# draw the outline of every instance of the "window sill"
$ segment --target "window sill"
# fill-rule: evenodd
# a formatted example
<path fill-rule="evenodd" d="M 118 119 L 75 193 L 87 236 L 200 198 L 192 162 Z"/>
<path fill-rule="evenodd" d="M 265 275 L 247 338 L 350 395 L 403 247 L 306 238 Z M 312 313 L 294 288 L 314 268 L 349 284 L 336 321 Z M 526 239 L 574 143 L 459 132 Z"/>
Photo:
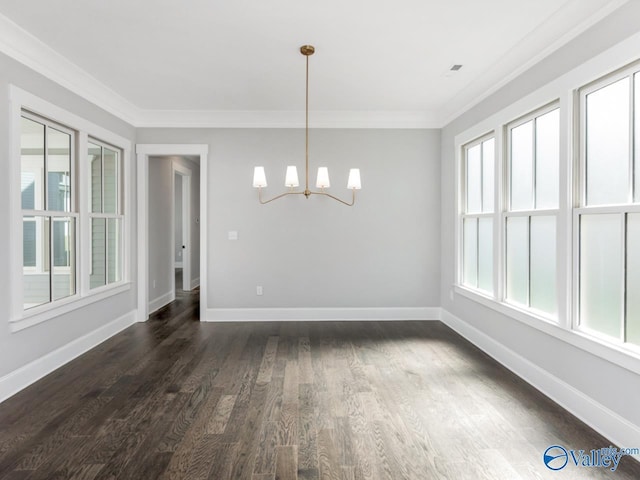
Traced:
<path fill-rule="evenodd" d="M 76 295 L 68 298 L 57 301 L 53 304 L 47 304 L 24 311 L 21 317 L 9 322 L 11 332 L 14 333 L 39 324 L 59 316 L 92 304 L 99 301 L 131 290 L 132 282 L 123 282 L 118 284 L 98 288 L 96 291 L 91 291 L 83 296 Z"/>
<path fill-rule="evenodd" d="M 503 302 L 499 302 L 492 298 L 481 293 L 459 285 L 454 285 L 454 292 L 460 295 L 531 327 L 569 344 L 624 368 L 636 374 L 640 374 L 640 348 L 630 345 L 623 345 L 599 336 L 593 335 L 581 330 L 564 328 L 554 321 L 523 310 Z"/>

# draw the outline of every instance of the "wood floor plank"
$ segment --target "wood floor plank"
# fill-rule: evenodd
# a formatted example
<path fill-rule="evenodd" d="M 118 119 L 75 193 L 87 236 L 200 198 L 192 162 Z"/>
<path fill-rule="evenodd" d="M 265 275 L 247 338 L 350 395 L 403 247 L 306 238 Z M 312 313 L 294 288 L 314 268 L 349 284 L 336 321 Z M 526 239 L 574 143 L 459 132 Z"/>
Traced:
<path fill-rule="evenodd" d="M 261 433 L 260 432 L 259 448 L 256 453 L 253 471 L 253 474 L 266 474 L 275 473 L 278 440 L 277 431 L 277 426 L 275 422 L 266 422 L 263 426 Z"/>
<path fill-rule="evenodd" d="M 305 470 L 312 470 L 317 472 L 318 468 L 317 439 L 317 429 L 315 419 L 315 408 L 314 391 L 312 385 L 308 384 L 301 384 L 299 390 L 298 423 L 298 464 L 300 469 Z"/>
<path fill-rule="evenodd" d="M 212 415 L 207 425 L 206 432 L 208 434 L 222 434 L 225 430 L 238 395 L 223 395 L 218 402 Z"/>
<path fill-rule="evenodd" d="M 214 480 L 238 479 L 255 480 L 295 479 L 314 480 L 482 479 L 613 478 L 605 469 L 567 470 L 565 476 L 548 470 L 541 460 L 544 449 L 554 443 L 569 449 L 589 449 L 610 446 L 608 441 L 439 322 L 247 322 L 211 324 L 197 322 L 198 292 L 179 295 L 177 301 L 153 315 L 148 322 L 135 325 L 0 404 L 0 478 L 10 480 L 125 480 L 129 479 Z M 640 463 L 624 457 L 615 473 L 616 480 L 640 479 Z"/>
<path fill-rule="evenodd" d="M 298 468 L 297 459 L 297 449 L 295 445 L 291 446 L 277 446 L 277 461 L 275 475 L 275 480 L 296 480 Z"/>
<path fill-rule="evenodd" d="M 277 336 L 272 336 L 268 339 L 264 355 L 261 363 L 257 381 L 259 383 L 267 383 L 271 381 L 274 366 L 278 347 L 279 337 Z"/>

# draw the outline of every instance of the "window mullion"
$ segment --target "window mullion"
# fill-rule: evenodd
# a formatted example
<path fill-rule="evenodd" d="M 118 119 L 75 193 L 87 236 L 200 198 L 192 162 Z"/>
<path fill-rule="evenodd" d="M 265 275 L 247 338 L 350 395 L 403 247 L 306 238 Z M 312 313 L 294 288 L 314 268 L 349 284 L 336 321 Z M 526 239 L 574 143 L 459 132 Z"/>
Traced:
<path fill-rule="evenodd" d="M 622 302 L 620 328 L 621 329 L 619 337 L 623 343 L 627 341 L 626 334 L 627 330 L 626 326 L 627 316 L 627 294 L 626 290 L 627 284 L 627 276 L 626 272 L 627 268 L 627 221 L 628 217 L 627 213 L 622 212 L 620 216 L 621 218 L 621 227 L 622 231 L 621 240 L 622 245 L 621 246 L 622 251 L 621 256 L 622 266 L 621 270 L 622 274 L 622 293 L 621 291 L 622 298 Z"/>
<path fill-rule="evenodd" d="M 635 136 L 635 119 L 636 115 L 635 108 L 635 75 L 632 73 L 629 78 L 630 78 L 629 84 L 630 88 L 629 129 L 629 139 L 630 143 L 629 148 L 629 203 L 634 203 L 636 192 L 634 191 L 637 187 L 635 184 L 635 172 L 636 168 L 635 161 L 635 145 L 636 141 Z"/>
<path fill-rule="evenodd" d="M 44 127 L 44 134 L 43 157 L 43 190 L 42 209 L 46 211 L 49 208 L 48 201 L 48 153 L 49 149 L 48 148 L 49 126 L 45 124 Z"/>
<path fill-rule="evenodd" d="M 505 181 L 505 160 L 507 157 L 505 149 L 505 135 L 506 129 L 503 127 L 495 129 L 494 168 L 494 192 L 493 239 L 493 276 L 494 298 L 499 301 L 503 301 L 505 297 L 504 292 L 504 264 L 506 224 L 506 218 L 504 215 L 508 192 L 506 190 L 507 186 Z"/>
<path fill-rule="evenodd" d="M 53 302 L 54 298 L 53 291 L 53 283 L 54 261 L 53 242 L 54 238 L 53 233 L 53 217 L 49 215 L 48 229 L 48 246 L 47 244 L 48 252 L 49 278 L 49 302 Z"/>
<path fill-rule="evenodd" d="M 628 157 L 629 161 L 628 167 L 629 171 L 628 192 L 628 203 L 634 203 L 634 127 L 634 78 L 633 74 L 629 74 L 629 97 L 630 101 L 629 106 L 629 152 Z"/>
<path fill-rule="evenodd" d="M 485 212 L 484 203 L 484 150 L 481 142 L 480 147 L 480 212 Z"/>
<path fill-rule="evenodd" d="M 105 257 L 105 285 L 109 285 L 109 276 L 108 274 L 109 258 L 108 246 L 109 242 L 108 240 L 109 236 L 109 223 L 108 218 L 105 218 L 105 224 L 104 222 L 105 230 L 105 241 L 104 245 Z"/>
<path fill-rule="evenodd" d="M 532 150 L 531 187 L 531 200 L 532 210 L 535 210 L 537 207 L 537 194 L 536 192 L 537 184 L 537 122 L 538 118 L 535 116 L 532 120 Z"/>
<path fill-rule="evenodd" d="M 531 264 L 532 266 L 531 257 L 531 223 L 532 217 L 530 214 L 527 218 L 527 244 L 526 248 L 527 254 L 527 296 L 526 303 L 529 308 L 531 308 Z"/>
<path fill-rule="evenodd" d="M 77 283 L 81 295 L 88 293 L 90 284 L 89 279 L 91 271 L 91 264 L 90 259 L 91 245 L 90 238 L 91 224 L 89 214 L 91 206 L 91 166 L 88 160 L 88 136 L 86 132 L 79 132 L 78 138 L 77 171 L 77 195 L 76 199 L 78 207 L 79 218 L 76 233 L 76 237 L 79 244 L 79 261 L 76 270 L 79 280 Z"/>
<path fill-rule="evenodd" d="M 105 190 L 104 185 L 104 148 L 105 147 L 101 146 L 100 151 L 100 155 L 101 177 L 101 186 L 100 184 L 101 192 L 101 213 L 104 213 L 105 209 L 105 203 L 104 194 Z"/>

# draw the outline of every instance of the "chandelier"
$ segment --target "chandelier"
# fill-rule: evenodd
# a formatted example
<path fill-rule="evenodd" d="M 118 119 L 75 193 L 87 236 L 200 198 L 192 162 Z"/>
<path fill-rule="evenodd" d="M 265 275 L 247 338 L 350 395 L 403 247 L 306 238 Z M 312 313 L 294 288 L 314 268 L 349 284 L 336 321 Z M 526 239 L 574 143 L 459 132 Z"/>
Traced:
<path fill-rule="evenodd" d="M 309 56 L 313 55 L 315 51 L 314 47 L 310 45 L 305 45 L 300 47 L 300 51 L 306 58 L 306 105 L 305 110 L 306 114 L 305 129 L 305 186 L 304 190 L 294 190 L 299 184 L 298 175 L 296 166 L 287 166 L 285 177 L 285 187 L 290 189 L 288 191 L 267 200 L 262 199 L 262 189 L 267 187 L 265 170 L 263 166 L 257 166 L 254 168 L 253 187 L 258 189 L 258 198 L 261 204 L 265 204 L 289 195 L 303 195 L 307 198 L 312 195 L 321 195 L 329 197 L 348 206 L 353 206 L 355 202 L 355 191 L 361 189 L 360 171 L 356 168 L 350 169 L 347 186 L 352 192 L 352 201 L 348 202 L 330 194 L 325 191 L 330 185 L 329 176 L 327 167 L 319 167 L 317 172 L 316 187 L 321 191 L 311 191 L 309 188 Z"/>

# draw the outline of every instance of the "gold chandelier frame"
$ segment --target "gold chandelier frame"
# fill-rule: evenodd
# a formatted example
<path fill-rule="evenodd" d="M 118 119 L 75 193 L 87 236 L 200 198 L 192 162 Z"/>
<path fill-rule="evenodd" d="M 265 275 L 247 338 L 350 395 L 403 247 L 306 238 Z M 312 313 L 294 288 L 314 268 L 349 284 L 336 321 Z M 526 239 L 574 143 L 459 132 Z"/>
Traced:
<path fill-rule="evenodd" d="M 288 166 L 285 182 L 285 187 L 289 187 L 290 190 L 266 200 L 262 199 L 262 189 L 267 186 L 266 177 L 263 166 L 258 166 L 254 168 L 254 172 L 253 187 L 258 188 L 258 199 L 261 204 L 266 204 L 289 195 L 304 195 L 307 199 L 312 195 L 320 195 L 328 197 L 348 206 L 353 206 L 355 203 L 355 191 L 361 189 L 360 174 L 359 169 L 350 169 L 347 186 L 352 192 L 352 198 L 350 203 L 324 191 L 330 186 L 328 174 L 328 170 L 325 166 L 318 169 L 318 177 L 316 186 L 321 191 L 312 191 L 309 187 L 309 57 L 315 53 L 315 48 L 310 45 L 303 45 L 300 48 L 300 53 L 306 57 L 306 79 L 305 124 L 305 186 L 304 190 L 294 190 L 298 185 L 297 171 L 295 166 Z"/>

